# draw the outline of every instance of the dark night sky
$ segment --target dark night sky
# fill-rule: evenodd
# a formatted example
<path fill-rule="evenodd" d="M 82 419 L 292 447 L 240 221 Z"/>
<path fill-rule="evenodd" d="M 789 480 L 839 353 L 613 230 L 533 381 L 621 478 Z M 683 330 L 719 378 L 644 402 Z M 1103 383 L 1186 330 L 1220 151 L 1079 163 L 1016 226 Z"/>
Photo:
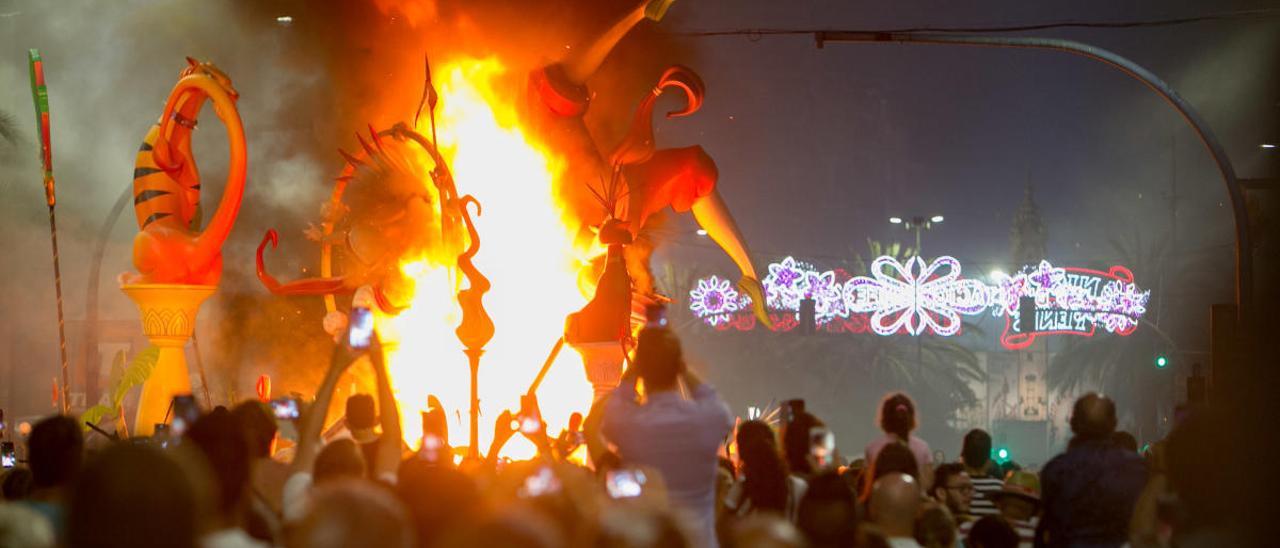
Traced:
<path fill-rule="evenodd" d="M 1114 258 L 1107 238 L 1141 233 L 1144 239 L 1168 234 L 1170 173 L 1177 162 L 1179 249 L 1230 259 L 1230 217 L 1222 184 L 1207 154 L 1176 113 L 1139 83 L 1097 62 L 1055 52 L 938 46 L 831 44 L 819 51 L 810 36 L 697 38 L 697 67 L 709 85 L 703 113 L 662 125 L 661 144 L 702 143 L 720 163 L 723 189 L 759 254 L 789 253 L 814 258 L 848 258 L 850 248 L 865 253 L 865 238 L 911 240 L 908 234 L 887 223 L 889 215 L 943 214 L 947 222 L 923 237 L 926 255 L 947 253 L 986 271 L 1007 264 L 1009 221 L 1030 182 L 1050 233 L 1050 259 L 1061 262 Z M 1280 50 L 1280 19 L 1199 23 L 1165 28 L 1052 30 L 1026 34 L 1074 39 L 1108 48 L 1149 68 L 1189 99 L 1217 131 L 1242 177 L 1274 175 L 1277 161 L 1256 145 L 1274 136 L 1280 93 L 1273 76 Z M 867 2 L 678 3 L 668 24 L 681 30 L 748 28 L 892 28 L 914 26 L 995 26 L 1047 21 L 1152 19 L 1266 6 L 1259 2 L 1069 3 L 1056 6 L 1011 2 L 935 6 L 920 2 L 894 3 L 893 9 Z"/>

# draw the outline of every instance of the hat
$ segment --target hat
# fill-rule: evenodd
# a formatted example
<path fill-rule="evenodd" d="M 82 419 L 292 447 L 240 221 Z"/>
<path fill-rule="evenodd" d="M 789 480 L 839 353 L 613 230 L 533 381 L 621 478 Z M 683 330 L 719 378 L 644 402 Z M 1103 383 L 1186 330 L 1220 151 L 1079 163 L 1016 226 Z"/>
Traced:
<path fill-rule="evenodd" d="M 1040 483 L 1037 475 L 1032 472 L 1019 470 L 1011 472 L 1007 477 L 1000 491 L 991 495 L 994 500 L 1004 496 L 1014 496 L 1037 503 L 1040 503 Z"/>

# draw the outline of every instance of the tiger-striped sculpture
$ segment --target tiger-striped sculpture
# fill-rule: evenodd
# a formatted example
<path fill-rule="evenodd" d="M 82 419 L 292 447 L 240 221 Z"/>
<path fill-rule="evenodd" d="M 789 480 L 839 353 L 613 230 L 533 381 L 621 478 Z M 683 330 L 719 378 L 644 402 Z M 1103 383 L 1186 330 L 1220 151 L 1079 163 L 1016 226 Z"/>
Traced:
<path fill-rule="evenodd" d="M 246 147 L 243 129 L 236 105 L 238 95 L 226 74 L 212 64 L 187 57 L 188 64 L 170 94 L 160 118 L 147 134 L 136 156 L 134 175 L 134 207 L 140 231 L 133 243 L 133 262 L 138 274 L 125 273 L 120 282 L 127 284 L 154 284 L 217 285 L 222 271 L 221 247 L 231 231 L 242 200 L 246 174 Z M 215 112 L 226 128 L 230 153 L 228 175 L 220 204 L 204 230 L 200 230 L 200 200 L 201 182 L 191 147 L 191 135 L 196 126 L 197 117 L 206 100 L 212 101 Z"/>

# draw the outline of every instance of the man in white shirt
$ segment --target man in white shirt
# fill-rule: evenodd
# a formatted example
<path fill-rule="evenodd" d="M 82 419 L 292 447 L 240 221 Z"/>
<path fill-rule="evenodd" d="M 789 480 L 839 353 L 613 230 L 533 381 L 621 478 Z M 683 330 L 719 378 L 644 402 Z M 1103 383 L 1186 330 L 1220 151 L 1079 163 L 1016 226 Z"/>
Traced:
<path fill-rule="evenodd" d="M 617 447 L 624 463 L 655 468 L 664 478 L 672 504 L 691 518 L 696 545 L 716 548 L 715 525 L 715 487 L 719 447 L 732 428 L 733 421 L 730 411 L 711 386 L 705 384 L 685 366 L 679 340 L 665 328 L 650 327 L 640 333 L 635 359 L 623 376 L 620 384 L 606 401 L 602 427 L 604 436 Z M 645 403 L 637 402 L 637 380 L 644 380 Z M 690 399 L 683 398 L 679 389 L 682 379 Z"/>

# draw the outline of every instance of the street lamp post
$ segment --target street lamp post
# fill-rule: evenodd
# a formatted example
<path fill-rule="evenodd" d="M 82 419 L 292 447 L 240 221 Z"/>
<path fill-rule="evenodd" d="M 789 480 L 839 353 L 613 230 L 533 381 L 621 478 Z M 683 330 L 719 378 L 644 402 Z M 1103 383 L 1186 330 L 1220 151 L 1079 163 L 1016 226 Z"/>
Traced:
<path fill-rule="evenodd" d="M 896 225 L 901 225 L 908 230 L 914 231 L 915 235 L 915 256 L 923 258 L 921 247 L 921 235 L 922 231 L 929 230 L 935 225 L 943 222 L 945 218 L 941 215 L 934 215 L 927 217 L 922 215 L 918 215 L 906 219 L 895 216 L 889 218 L 889 222 Z M 923 374 L 924 365 L 923 362 L 921 336 L 915 337 L 918 374 Z"/>
<path fill-rule="evenodd" d="M 915 235 L 915 254 L 922 257 L 921 248 L 921 232 L 932 229 L 933 225 L 942 223 L 945 218 L 941 215 L 934 215 L 929 217 L 921 216 L 914 216 L 909 218 L 905 218 L 894 216 L 889 218 L 889 222 L 896 225 L 902 225 L 906 230 L 914 231 Z"/>

